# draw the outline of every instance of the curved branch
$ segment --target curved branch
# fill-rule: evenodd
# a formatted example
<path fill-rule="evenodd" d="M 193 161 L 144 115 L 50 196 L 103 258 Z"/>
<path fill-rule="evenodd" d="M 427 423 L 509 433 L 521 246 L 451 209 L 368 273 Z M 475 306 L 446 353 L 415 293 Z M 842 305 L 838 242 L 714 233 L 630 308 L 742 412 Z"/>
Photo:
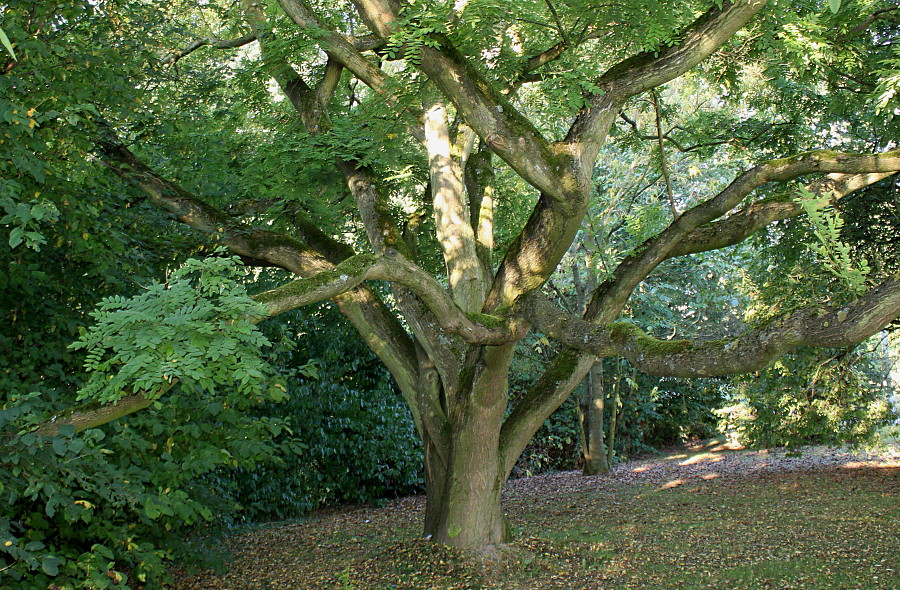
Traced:
<path fill-rule="evenodd" d="M 163 385 L 155 395 L 150 396 L 140 393 L 123 397 L 117 402 L 104 404 L 97 402 L 90 402 L 59 412 L 50 418 L 36 430 L 37 433 L 46 436 L 57 436 L 63 427 L 70 426 L 74 428 L 76 433 L 92 428 L 97 427 L 150 406 L 179 381 L 175 379 Z"/>
<path fill-rule="evenodd" d="M 568 142 L 585 144 L 587 153 L 594 154 L 604 139 L 622 104 L 629 98 L 674 79 L 700 63 L 721 47 L 739 30 L 744 27 L 765 4 L 767 0 L 738 0 L 734 2 L 723 2 L 721 8 L 713 7 L 681 33 L 681 42 L 654 52 L 643 52 L 618 63 L 601 76 L 597 83 L 604 93 L 586 97 L 591 107 L 584 110 L 573 123 L 566 138 Z"/>
<path fill-rule="evenodd" d="M 437 280 L 422 269 L 393 252 L 389 251 L 386 256 L 363 254 L 355 256 L 330 269 L 308 278 L 299 279 L 253 297 L 258 301 L 265 304 L 272 315 L 338 296 L 355 288 L 367 280 L 383 280 L 399 284 L 410 290 L 426 305 L 446 331 L 457 334 L 470 344 L 491 345 L 506 344 L 521 337 L 522 331 L 518 323 L 489 315 L 463 312 L 454 302 Z"/>
<path fill-rule="evenodd" d="M 839 36 L 833 40 L 837 43 L 841 43 L 846 41 L 865 31 L 875 22 L 880 19 L 890 20 L 893 15 L 889 14 L 900 9 L 900 7 L 892 7 L 874 11 L 861 23 L 846 33 Z"/>
<path fill-rule="evenodd" d="M 640 370 L 653 375 L 690 378 L 746 373 L 762 369 L 787 352 L 798 347 L 838 348 L 856 344 L 875 334 L 900 316 L 900 276 L 895 276 L 876 287 L 854 302 L 839 308 L 816 306 L 805 307 L 775 318 L 764 325 L 731 339 L 703 342 L 682 340 L 672 341 L 660 340 L 648 335 L 635 325 L 623 322 L 606 325 L 598 325 L 570 316 L 552 304 L 540 292 L 532 292 L 522 303 L 522 312 L 540 331 L 568 346 L 600 356 L 623 356 Z"/>
<path fill-rule="evenodd" d="M 742 174 L 715 197 L 688 210 L 656 237 L 646 242 L 638 252 L 626 258 L 617 268 L 612 279 L 606 281 L 596 290 L 584 318 L 603 323 L 608 323 L 618 316 L 634 289 L 660 263 L 673 255 L 673 251 L 694 231 L 727 213 L 741 202 L 750 192 L 769 182 L 792 180 L 804 175 L 818 173 L 867 174 L 900 171 L 900 150 L 876 154 L 856 154 L 842 153 L 829 150 L 821 150 L 797 155 L 793 157 L 765 162 Z"/>
<path fill-rule="evenodd" d="M 504 474 L 509 475 L 522 451 L 547 418 L 562 405 L 574 388 L 580 383 L 595 360 L 594 355 L 572 348 L 568 348 L 558 354 L 539 378 L 518 402 L 503 424 L 500 435 L 501 463 Z"/>
<path fill-rule="evenodd" d="M 313 10 L 305 0 L 279 0 L 279 4 L 291 20 L 301 27 L 314 39 L 335 59 L 376 92 L 384 93 L 388 76 L 363 56 L 360 50 L 356 48 L 354 41 L 334 31 L 329 30 L 316 16 Z"/>
<path fill-rule="evenodd" d="M 445 36 L 433 35 L 432 39 L 440 46 L 421 46 L 418 67 L 453 104 L 466 123 L 471 126 L 487 145 L 529 183 L 555 198 L 565 198 L 575 182 L 566 166 L 559 166 L 569 151 L 555 148 L 526 117 L 519 112 L 493 83 L 478 72 Z M 397 6 L 386 0 L 354 0 L 358 11 L 372 32 L 386 39 L 396 32 Z M 539 60 L 553 57 L 552 52 Z M 283 3 L 295 0 L 279 0 Z"/>
<path fill-rule="evenodd" d="M 171 65 L 202 47 L 207 46 L 217 49 L 228 49 L 241 47 L 254 41 L 258 38 L 254 32 L 234 39 L 221 39 L 214 37 L 208 37 L 197 39 L 192 42 L 180 50 L 174 51 L 165 56 L 161 61 L 163 65 Z"/>
<path fill-rule="evenodd" d="M 205 203 L 176 184 L 160 177 L 130 152 L 113 134 L 109 133 L 99 144 L 104 163 L 126 181 L 139 187 L 148 195 L 151 202 L 174 215 L 182 222 L 217 238 L 236 254 L 267 262 L 301 276 L 309 276 L 332 269 L 353 251 L 330 237 L 305 219 L 294 226 L 295 236 L 245 226 L 219 210 Z M 363 286 L 335 296 L 339 307 L 370 347 L 389 369 L 405 398 L 414 400 L 417 377 L 417 361 L 412 341 L 401 325 L 376 295 Z M 414 407 L 414 419 L 419 420 Z M 321 253 L 317 247 L 325 248 Z"/>
<path fill-rule="evenodd" d="M 140 188 L 148 196 L 151 203 L 169 212 L 178 220 L 202 232 L 215 237 L 237 254 L 260 260 L 264 260 L 298 274 L 309 274 L 330 268 L 332 264 L 327 258 L 312 248 L 303 240 L 275 232 L 250 228 L 192 195 L 180 186 L 159 176 L 141 161 L 110 132 L 98 145 L 103 163 L 125 181 Z"/>
<path fill-rule="evenodd" d="M 802 213 L 802 208 L 796 201 L 786 198 L 766 199 L 754 202 L 723 220 L 698 228 L 690 234 L 672 250 L 669 257 L 675 257 L 724 248 L 738 243 L 775 221 L 791 218 Z M 821 195 L 831 193 L 835 201 L 855 191 L 896 174 L 896 172 L 851 174 L 834 174 L 807 187 L 810 192 Z"/>

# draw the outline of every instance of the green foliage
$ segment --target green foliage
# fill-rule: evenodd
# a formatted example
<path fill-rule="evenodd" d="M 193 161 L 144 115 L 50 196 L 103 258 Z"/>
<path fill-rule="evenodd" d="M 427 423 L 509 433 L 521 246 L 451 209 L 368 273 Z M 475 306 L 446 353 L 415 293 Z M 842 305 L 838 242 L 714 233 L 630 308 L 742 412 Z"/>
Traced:
<path fill-rule="evenodd" d="M 90 399 L 105 403 L 117 401 L 126 394 L 141 393 L 156 398 L 177 380 L 185 387 L 213 392 L 217 388 L 228 387 L 248 396 L 263 388 L 270 376 L 265 363 L 259 356 L 260 349 L 270 344 L 253 325 L 267 313 L 265 307 L 252 301 L 239 281 L 241 275 L 236 258 L 211 258 L 204 260 L 190 260 L 172 273 L 167 284 L 155 283 L 146 288 L 145 292 L 129 299 L 117 296 L 105 299 L 91 315 L 96 322 L 71 348 L 87 351 L 83 367 L 91 375 L 76 399 Z"/>
<path fill-rule="evenodd" d="M 736 379 L 732 397 L 734 404 L 721 411 L 724 428 L 736 429 L 745 444 L 762 447 L 797 446 L 815 444 L 841 445 L 867 442 L 891 418 L 887 377 L 890 367 L 884 356 L 862 346 L 844 351 L 817 351 L 805 348 L 787 355 L 774 365 L 758 374 Z"/>
<path fill-rule="evenodd" d="M 129 362 L 138 378 L 149 378 L 147 370 L 170 370 L 164 363 L 181 364 L 170 352 L 164 362 L 153 355 L 167 343 L 182 354 L 187 368 L 172 368 L 180 382 L 160 399 L 154 411 L 142 413 L 75 436 L 74 429 L 63 427 L 60 436 L 49 438 L 29 431 L 74 400 L 74 392 L 60 392 L 44 387 L 27 394 L 15 393 L 35 383 L 19 382 L 9 375 L 4 378 L 11 390 L 0 407 L 0 442 L 3 468 L 0 472 L 0 536 L 1 567 L 15 582 L 0 588 L 90 588 L 133 587 L 134 583 L 159 584 L 166 576 L 166 564 L 173 554 L 185 559 L 197 552 L 185 541 L 188 531 L 237 509 L 235 504 L 218 496 L 202 479 L 223 466 L 249 468 L 267 460 L 275 448 L 267 440 L 284 429 L 277 419 L 249 415 L 252 407 L 285 399 L 283 389 L 268 386 L 272 372 L 259 356 L 259 346 L 268 342 L 249 321 L 263 313 L 236 282 L 242 275 L 234 259 L 216 258 L 189 262 L 172 274 L 168 289 L 155 282 L 145 292 L 130 299 L 119 297 L 107 299 L 96 314 L 99 326 L 86 331 L 77 347 L 96 353 L 86 364 L 92 372 L 81 394 L 116 400 L 126 389 L 125 385 L 90 386 L 95 383 L 115 382 Z M 194 362 L 200 346 L 217 352 L 205 363 Z M 153 324 L 159 324 L 165 340 L 157 343 Z M 168 332 L 171 313 L 179 329 Z M 237 365 L 220 378 L 227 361 Z M 153 391 L 157 383 L 140 390 Z"/>
<path fill-rule="evenodd" d="M 803 208 L 819 243 L 810 246 L 816 252 L 824 267 L 831 273 L 843 281 L 852 293 L 859 294 L 865 291 L 869 267 L 866 259 L 853 254 L 850 246 L 840 239 L 844 221 L 840 214 L 828 204 L 833 200 L 833 195 L 828 192 L 818 196 L 800 186 L 797 201 Z"/>
<path fill-rule="evenodd" d="M 292 518 L 324 505 L 345 502 L 371 502 L 421 490 L 423 483 L 421 471 L 422 453 L 409 412 L 399 395 L 388 372 L 357 337 L 334 307 L 324 305 L 281 315 L 274 321 L 267 322 L 261 327 L 278 346 L 271 359 L 286 379 L 288 398 L 284 403 L 263 405 L 253 413 L 282 421 L 285 427 L 272 439 L 276 449 L 265 461 L 253 466 L 221 470 L 204 479 L 243 506 L 241 518 L 253 521 Z M 311 378 L 305 366 L 313 362 L 317 373 Z"/>
<path fill-rule="evenodd" d="M 0 41 L 11 57 L 15 60 L 16 56 L 14 50 L 10 41 L 8 37 L 1 27 L 0 30 Z"/>
<path fill-rule="evenodd" d="M 888 179 L 851 195 L 840 202 L 840 210 L 846 222 L 841 232 L 841 239 L 852 246 L 855 257 L 867 259 L 871 268 L 870 278 L 881 280 L 900 270 L 900 199 L 898 195 L 900 188 L 895 179 Z"/>
<path fill-rule="evenodd" d="M 137 580 L 158 578 L 165 553 L 144 538 L 128 521 L 141 522 L 141 504 L 155 496 L 140 470 L 119 471 L 106 457 L 112 452 L 103 446 L 104 434 L 93 430 L 75 439 L 71 430 L 51 439 L 32 433 L 17 433 L 17 422 L 23 416 L 42 410 L 46 403 L 45 397 L 36 394 L 11 401 L 14 405 L 5 404 L 0 412 L 0 429 L 3 457 L 0 472 L 0 563 L 4 575 L 0 580 L 0 588 L 7 590 L 19 589 L 76 588 L 125 588 L 130 575 Z"/>
<path fill-rule="evenodd" d="M 892 51 L 892 56 L 879 62 L 880 69 L 874 71 L 879 77 L 874 99 L 877 113 L 890 118 L 896 116 L 900 102 L 900 48 L 893 46 Z"/>

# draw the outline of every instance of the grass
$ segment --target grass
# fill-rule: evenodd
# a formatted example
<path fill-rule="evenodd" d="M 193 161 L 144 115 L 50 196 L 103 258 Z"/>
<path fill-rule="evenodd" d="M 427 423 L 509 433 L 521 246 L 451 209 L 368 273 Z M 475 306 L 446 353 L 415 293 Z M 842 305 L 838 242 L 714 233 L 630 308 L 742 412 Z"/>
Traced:
<path fill-rule="evenodd" d="M 295 589 L 598 589 L 602 588 L 767 589 L 900 589 L 900 462 L 861 460 L 846 453 L 817 449 L 797 459 L 777 454 L 727 450 L 720 446 L 672 454 L 640 463 L 622 465 L 606 477 L 584 478 L 573 472 L 510 482 L 505 503 L 518 537 L 509 547 L 489 558 L 474 559 L 455 550 L 434 546 L 418 538 L 423 502 L 421 498 L 406 498 L 382 508 L 353 507 L 321 513 L 304 522 L 266 528 L 230 539 L 235 554 L 229 574 L 181 577 L 177 588 L 230 590 Z"/>

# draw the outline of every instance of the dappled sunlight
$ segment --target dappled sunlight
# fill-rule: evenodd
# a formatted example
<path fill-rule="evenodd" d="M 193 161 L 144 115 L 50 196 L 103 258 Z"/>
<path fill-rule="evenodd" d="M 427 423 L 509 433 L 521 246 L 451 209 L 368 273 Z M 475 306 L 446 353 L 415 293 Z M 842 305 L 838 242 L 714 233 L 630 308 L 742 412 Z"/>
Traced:
<path fill-rule="evenodd" d="M 714 479 L 720 478 L 721 474 L 716 472 L 712 472 L 712 473 L 705 474 L 701 476 L 702 477 L 700 478 L 708 481 Z"/>
<path fill-rule="evenodd" d="M 900 459 L 886 462 L 864 461 L 850 461 L 839 466 L 840 469 L 847 470 L 870 469 L 889 470 L 900 469 Z"/>
<path fill-rule="evenodd" d="M 697 464 L 703 462 L 712 463 L 716 463 L 724 460 L 724 457 L 708 454 L 701 454 L 690 458 L 678 464 L 682 466 L 687 466 Z"/>
<path fill-rule="evenodd" d="M 672 480 L 660 486 L 660 489 L 670 489 L 678 486 L 683 484 L 684 480 L 679 478 L 679 479 Z"/>
<path fill-rule="evenodd" d="M 640 467 L 636 467 L 631 470 L 632 473 L 642 473 L 650 470 L 650 466 L 638 466 Z"/>

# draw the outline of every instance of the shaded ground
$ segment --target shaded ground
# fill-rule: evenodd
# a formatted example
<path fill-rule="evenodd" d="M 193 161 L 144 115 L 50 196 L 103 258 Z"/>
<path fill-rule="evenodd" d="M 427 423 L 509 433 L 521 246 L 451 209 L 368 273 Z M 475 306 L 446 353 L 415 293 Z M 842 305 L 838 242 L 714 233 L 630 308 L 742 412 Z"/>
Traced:
<path fill-rule="evenodd" d="M 609 475 L 586 478 L 574 471 L 509 482 L 504 502 L 518 539 L 505 552 L 477 561 L 419 539 L 424 497 L 403 498 L 382 508 L 357 507 L 321 512 L 302 522 L 268 527 L 230 538 L 229 547 L 234 551 L 227 574 L 181 575 L 176 587 L 183 590 L 444 589 L 759 588 L 900 589 L 900 458 L 813 448 L 797 459 L 781 453 L 741 451 L 713 442 L 652 459 L 620 465 Z"/>

